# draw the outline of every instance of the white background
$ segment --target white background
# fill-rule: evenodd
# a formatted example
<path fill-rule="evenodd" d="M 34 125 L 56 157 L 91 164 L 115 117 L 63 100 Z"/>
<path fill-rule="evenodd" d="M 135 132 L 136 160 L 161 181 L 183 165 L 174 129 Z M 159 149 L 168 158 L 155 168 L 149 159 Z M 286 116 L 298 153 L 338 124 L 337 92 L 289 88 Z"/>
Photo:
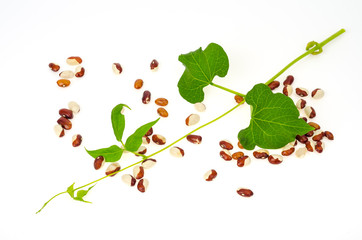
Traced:
<path fill-rule="evenodd" d="M 159 1 L 4 1 L 0 2 L 0 101 L 1 107 L 0 240 L 31 239 L 171 239 L 362 239 L 362 211 L 360 138 L 362 55 L 362 4 L 359 0 L 251 1 Z M 156 156 L 159 163 L 144 176 L 151 182 L 148 191 L 143 194 L 121 182 L 120 175 L 99 182 L 86 198 L 91 204 L 74 201 L 64 194 L 55 199 L 39 214 L 34 214 L 51 196 L 64 190 L 74 182 L 79 186 L 104 176 L 104 170 L 93 170 L 93 160 L 83 148 L 95 149 L 117 144 L 113 134 L 110 118 L 111 109 L 118 103 L 128 104 L 133 110 L 126 112 L 126 137 L 139 126 L 157 118 L 156 105 L 152 102 L 147 105 L 141 103 L 142 91 L 146 89 L 150 90 L 153 98 L 164 97 L 169 99 L 169 118 L 161 119 L 154 128 L 155 132 L 164 135 L 170 143 L 196 127 L 185 127 L 184 119 L 195 110 L 178 93 L 177 82 L 184 69 L 177 59 L 179 54 L 195 50 L 212 42 L 220 44 L 228 54 L 230 64 L 229 73 L 224 79 L 216 78 L 214 82 L 245 94 L 254 84 L 266 81 L 292 60 L 303 52 L 307 42 L 323 40 L 342 28 L 347 29 L 345 33 L 324 47 L 324 54 L 306 57 L 280 77 L 282 82 L 289 73 L 295 76 L 295 87 L 300 86 L 312 90 L 319 87 L 325 90 L 325 97 L 319 101 L 306 100 L 318 111 L 315 121 L 335 135 L 335 141 L 327 141 L 323 154 L 309 153 L 304 159 L 288 158 L 280 165 L 274 166 L 263 160 L 254 160 L 247 168 L 238 168 L 234 162 L 225 162 L 219 156 L 218 141 L 228 139 L 236 145 L 238 131 L 248 126 L 249 108 L 244 106 L 198 132 L 204 139 L 201 145 L 195 146 L 184 140 L 177 144 L 187 152 L 183 159 L 175 159 L 166 151 Z M 198 126 L 220 115 L 235 105 L 233 94 L 207 86 L 205 102 L 208 111 L 200 114 L 201 120 Z M 63 89 L 56 85 L 57 75 L 48 69 L 48 63 L 56 62 L 64 69 L 73 69 L 64 62 L 67 57 L 77 55 L 83 58 L 86 75 L 81 79 L 74 79 L 70 87 Z M 69 100 L 80 103 L 81 111 L 73 120 L 73 127 L 61 140 L 54 135 L 53 128 L 58 118 L 58 109 L 66 107 Z M 235 194 L 238 187 L 246 187 L 254 190 L 254 197 L 247 199 Z M 219 172 L 214 182 L 204 182 L 203 173 L 212 168 Z M 80 133 L 84 140 L 80 148 L 71 147 L 71 136 Z M 125 70 L 118 77 L 111 70 L 112 62 L 120 62 Z M 123 168 L 139 159 L 128 154 L 120 163 Z M 136 78 L 144 78 L 145 84 L 141 91 L 132 88 Z M 161 63 L 156 73 L 149 70 L 149 62 L 155 58 Z M 149 154 L 160 148 L 151 144 Z"/>

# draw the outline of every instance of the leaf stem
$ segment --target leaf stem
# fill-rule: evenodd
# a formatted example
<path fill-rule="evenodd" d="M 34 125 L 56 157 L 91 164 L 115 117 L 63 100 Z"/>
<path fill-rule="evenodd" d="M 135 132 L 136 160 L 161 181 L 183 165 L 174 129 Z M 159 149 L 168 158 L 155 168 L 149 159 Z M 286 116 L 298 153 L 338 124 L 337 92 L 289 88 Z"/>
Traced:
<path fill-rule="evenodd" d="M 242 97 L 245 97 L 246 95 L 235 91 L 219 85 L 214 83 L 210 82 L 210 86 L 211 85 L 213 86 L 221 89 L 227 91 L 236 95 L 238 95 Z"/>
<path fill-rule="evenodd" d="M 322 42 L 318 44 L 314 47 L 310 49 L 295 59 L 286 66 L 269 80 L 264 84 L 268 85 L 283 73 L 289 68 L 297 62 L 308 55 L 320 49 L 325 45 L 340 35 L 345 32 L 345 29 L 340 29 L 340 30 L 326 39 Z"/>
<path fill-rule="evenodd" d="M 51 198 L 43 205 L 41 209 L 39 209 L 36 213 L 37 215 L 40 211 L 41 212 L 42 209 L 45 208 L 46 205 L 52 200 L 56 197 L 62 194 L 67 193 L 67 191 L 66 191 L 59 193 L 55 195 Z"/>

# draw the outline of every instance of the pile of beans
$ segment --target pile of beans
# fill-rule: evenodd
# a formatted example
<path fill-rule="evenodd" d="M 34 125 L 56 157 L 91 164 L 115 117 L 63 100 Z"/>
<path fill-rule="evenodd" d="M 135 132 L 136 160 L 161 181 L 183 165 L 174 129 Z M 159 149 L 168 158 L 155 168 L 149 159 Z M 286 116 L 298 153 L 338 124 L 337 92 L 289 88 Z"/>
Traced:
<path fill-rule="evenodd" d="M 69 79 L 75 78 L 73 77 L 79 78 L 83 77 L 85 73 L 85 69 L 80 64 L 84 61 L 78 56 L 71 56 L 73 57 L 69 57 L 66 59 L 66 63 L 71 66 L 75 66 L 75 70 L 64 70 L 59 73 L 59 75 L 60 79 L 56 81 L 58 86 L 63 88 L 67 87 L 71 84 L 71 80 Z M 49 67 L 51 71 L 56 72 L 60 71 L 60 66 L 57 64 L 53 63 L 49 63 Z"/>

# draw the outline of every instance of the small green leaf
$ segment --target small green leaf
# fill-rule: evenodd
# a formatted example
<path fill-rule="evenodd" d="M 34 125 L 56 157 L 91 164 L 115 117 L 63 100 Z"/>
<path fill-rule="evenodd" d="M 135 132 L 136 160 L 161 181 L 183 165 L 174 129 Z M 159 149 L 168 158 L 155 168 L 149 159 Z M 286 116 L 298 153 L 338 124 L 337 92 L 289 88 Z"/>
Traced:
<path fill-rule="evenodd" d="M 77 192 L 77 196 L 73 198 L 73 199 L 84 202 L 88 203 L 92 203 L 88 201 L 86 201 L 82 198 L 87 195 L 87 193 L 96 185 L 94 185 L 89 188 L 87 189 L 89 190 L 80 190 Z"/>
<path fill-rule="evenodd" d="M 68 194 L 73 198 L 74 198 L 74 184 L 76 183 L 74 183 L 68 187 L 67 190 Z"/>
<path fill-rule="evenodd" d="M 87 153 L 94 158 L 98 157 L 99 156 L 103 156 L 105 160 L 105 162 L 114 162 L 118 161 L 121 157 L 124 151 L 125 150 L 116 145 L 113 145 L 107 148 L 103 148 L 96 150 L 87 150 L 86 148 Z"/>
<path fill-rule="evenodd" d="M 299 112 L 292 99 L 280 93 L 273 94 L 269 87 L 264 84 L 257 84 L 247 94 L 245 99 L 247 104 L 251 105 L 251 118 L 249 127 L 240 131 L 238 135 L 238 139 L 245 149 L 250 150 L 254 149 L 256 145 L 262 148 L 271 149 L 275 149 L 280 148 L 293 141 L 297 135 L 302 135 L 314 129 L 303 120 L 299 118 Z"/>
<path fill-rule="evenodd" d="M 210 43 L 204 51 L 200 48 L 193 52 L 186 54 L 181 54 L 179 57 L 179 61 L 183 63 L 186 68 L 178 83 L 179 92 L 182 97 L 186 100 L 191 103 L 202 102 L 204 99 L 204 95 L 203 88 L 207 86 L 212 82 L 213 78 L 217 75 L 221 77 L 226 76 L 229 67 L 229 63 L 227 55 L 221 46 L 214 43 Z"/>
<path fill-rule="evenodd" d="M 125 128 L 125 118 L 123 114 L 122 113 L 123 108 L 126 107 L 129 109 L 130 109 L 127 105 L 123 104 L 119 104 L 113 108 L 111 113 L 111 117 L 112 125 L 115 137 L 116 137 L 117 141 L 121 142 L 122 140 L 123 133 Z"/>
<path fill-rule="evenodd" d="M 130 151 L 134 151 L 133 152 L 138 150 L 142 143 L 142 138 L 147 132 L 150 128 L 158 122 L 159 118 L 156 120 L 143 125 L 144 126 L 139 127 L 134 133 L 127 138 L 125 145 L 126 150 Z"/>

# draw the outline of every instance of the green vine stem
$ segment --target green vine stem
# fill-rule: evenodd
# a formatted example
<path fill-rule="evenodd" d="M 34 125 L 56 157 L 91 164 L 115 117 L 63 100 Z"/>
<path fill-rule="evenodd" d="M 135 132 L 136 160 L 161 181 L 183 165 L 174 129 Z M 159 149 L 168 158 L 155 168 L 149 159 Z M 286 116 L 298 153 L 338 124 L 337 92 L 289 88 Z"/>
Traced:
<path fill-rule="evenodd" d="M 210 82 L 210 86 L 211 85 L 213 86 L 221 89 L 227 91 L 236 95 L 238 95 L 242 97 L 245 97 L 246 95 L 235 91 L 219 85 L 214 83 Z"/>
<path fill-rule="evenodd" d="M 317 53 L 317 54 L 322 52 L 322 47 L 345 32 L 345 29 L 340 29 L 340 30 L 323 41 L 321 43 L 317 44 L 317 43 L 313 41 L 313 42 L 315 46 L 312 48 L 308 50 L 308 48 L 307 47 L 307 51 L 295 59 L 286 66 L 269 80 L 264 84 L 268 85 L 272 82 L 289 68 L 297 62 L 303 58 L 310 54 Z"/>
<path fill-rule="evenodd" d="M 130 168 L 141 163 L 142 163 L 143 160 L 150 158 L 167 149 L 185 138 L 189 135 L 197 131 L 202 128 L 207 126 L 212 123 L 220 119 L 234 110 L 245 102 L 245 100 L 244 100 L 226 112 L 214 119 L 204 124 L 188 133 L 160 150 L 153 153 L 147 156 L 142 155 L 142 160 L 141 160 L 121 169 L 118 171 L 93 181 L 89 183 L 76 188 L 73 190 L 75 191 L 83 188 L 96 183 L 111 176 Z M 42 211 L 49 202 L 59 195 L 67 193 L 67 191 L 65 191 L 59 193 L 55 195 L 46 202 L 42 207 L 42 208 L 37 211 L 36 214 Z"/>

